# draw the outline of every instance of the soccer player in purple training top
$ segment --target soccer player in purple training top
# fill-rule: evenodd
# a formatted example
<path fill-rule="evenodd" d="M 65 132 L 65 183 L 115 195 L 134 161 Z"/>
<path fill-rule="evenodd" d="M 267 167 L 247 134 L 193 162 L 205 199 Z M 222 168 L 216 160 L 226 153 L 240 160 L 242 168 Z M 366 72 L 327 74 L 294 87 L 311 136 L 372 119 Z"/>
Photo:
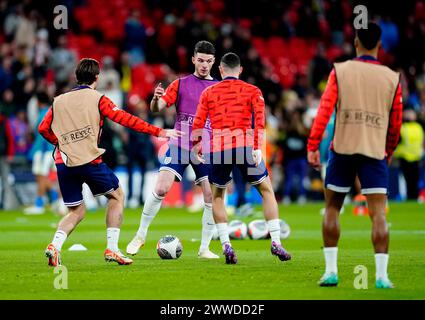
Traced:
<path fill-rule="evenodd" d="M 176 80 L 169 85 L 165 91 L 160 83 L 156 88 L 150 106 L 151 111 L 156 112 L 175 105 L 177 111 L 175 129 L 183 131 L 185 135 L 178 139 L 170 139 L 169 148 L 159 170 L 158 179 L 152 193 L 148 196 L 143 209 L 139 228 L 135 236 L 127 247 L 127 254 L 135 255 L 144 244 L 149 226 L 160 209 L 163 200 L 175 181 L 181 181 L 186 167 L 190 164 L 194 170 L 196 177 L 195 183 L 201 187 L 205 205 L 202 220 L 202 238 L 198 254 L 198 258 L 215 259 L 220 258 L 209 250 L 209 246 L 215 226 L 212 210 L 212 196 L 208 177 L 211 165 L 199 163 L 195 165 L 190 158 L 190 151 L 192 147 L 191 135 L 193 122 L 197 109 L 199 98 L 204 89 L 218 82 L 210 76 L 210 72 L 215 60 L 215 48 L 209 41 L 200 41 L 195 45 L 194 54 L 192 59 L 195 69 L 194 73 Z M 209 139 L 211 130 L 209 120 L 205 126 L 203 141 L 205 141 L 203 148 L 204 152 L 209 150 Z"/>

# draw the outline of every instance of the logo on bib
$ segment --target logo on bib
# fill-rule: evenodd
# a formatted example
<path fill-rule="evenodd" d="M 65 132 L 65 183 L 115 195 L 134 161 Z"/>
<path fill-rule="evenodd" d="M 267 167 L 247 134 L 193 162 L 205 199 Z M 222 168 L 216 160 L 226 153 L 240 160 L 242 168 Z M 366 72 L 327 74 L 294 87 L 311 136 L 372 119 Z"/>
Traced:
<path fill-rule="evenodd" d="M 90 136 L 94 136 L 93 129 L 91 125 L 90 125 L 80 129 L 74 130 L 67 133 L 61 135 L 61 141 L 62 145 L 64 145 L 80 141 Z"/>

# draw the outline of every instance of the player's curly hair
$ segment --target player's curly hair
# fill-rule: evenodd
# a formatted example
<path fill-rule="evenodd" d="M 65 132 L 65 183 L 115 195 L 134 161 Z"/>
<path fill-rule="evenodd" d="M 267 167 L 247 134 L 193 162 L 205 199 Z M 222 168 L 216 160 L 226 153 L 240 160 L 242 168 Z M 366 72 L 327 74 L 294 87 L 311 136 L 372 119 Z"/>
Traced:
<path fill-rule="evenodd" d="M 216 51 L 214 46 L 211 42 L 203 40 L 198 42 L 197 42 L 194 49 L 194 55 L 196 55 L 198 53 L 208 54 L 215 55 Z"/>

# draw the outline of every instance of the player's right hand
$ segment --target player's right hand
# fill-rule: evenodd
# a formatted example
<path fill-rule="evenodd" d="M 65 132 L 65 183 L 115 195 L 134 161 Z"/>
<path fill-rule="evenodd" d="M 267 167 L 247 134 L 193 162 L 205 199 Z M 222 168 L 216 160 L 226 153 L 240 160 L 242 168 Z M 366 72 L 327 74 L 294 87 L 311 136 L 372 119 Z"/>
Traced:
<path fill-rule="evenodd" d="M 192 149 L 193 153 L 194 153 L 197 160 L 200 163 L 204 164 L 206 161 L 202 153 L 202 147 L 200 143 L 198 143 L 194 145 Z"/>
<path fill-rule="evenodd" d="M 164 92 L 165 92 L 163 86 L 162 88 L 162 83 L 159 83 L 157 87 L 155 88 L 154 93 L 154 99 L 158 99 L 163 96 Z"/>
<path fill-rule="evenodd" d="M 307 157 L 308 159 L 309 164 L 315 169 L 319 171 L 321 168 L 320 158 L 320 154 L 319 150 L 315 150 L 317 151 L 308 151 Z"/>
<path fill-rule="evenodd" d="M 163 131 L 160 135 L 160 137 L 171 138 L 177 138 L 181 137 L 185 135 L 185 133 L 181 131 L 173 129 L 165 129 L 167 130 L 163 130 Z"/>
<path fill-rule="evenodd" d="M 262 151 L 259 149 L 255 150 L 253 150 L 252 153 L 253 159 L 255 163 L 255 165 L 257 168 L 259 164 L 260 164 L 262 160 Z"/>

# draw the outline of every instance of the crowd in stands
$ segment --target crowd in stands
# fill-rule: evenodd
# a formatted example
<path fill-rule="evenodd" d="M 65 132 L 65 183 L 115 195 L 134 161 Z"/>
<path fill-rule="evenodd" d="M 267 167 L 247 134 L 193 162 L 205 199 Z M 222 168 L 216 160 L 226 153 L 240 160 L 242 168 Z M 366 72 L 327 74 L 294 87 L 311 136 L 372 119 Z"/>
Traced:
<path fill-rule="evenodd" d="M 9 165 L 31 163 L 31 147 L 35 139 L 39 105 L 36 94 L 43 92 L 52 100 L 56 95 L 69 90 L 75 85 L 74 70 L 80 58 L 88 56 L 100 60 L 102 69 L 98 89 L 118 105 L 146 120 L 169 129 L 174 126 L 174 109 L 170 108 L 158 115 L 152 115 L 148 107 L 155 85 L 161 81 L 164 87 L 179 76 L 192 72 L 191 55 L 195 43 L 200 40 L 209 40 L 216 46 L 218 59 L 226 52 L 232 51 L 240 55 L 244 69 L 241 78 L 260 87 L 264 95 L 267 107 L 267 150 L 266 155 L 277 197 L 285 203 L 321 198 L 322 192 L 321 175 L 308 167 L 306 159 L 306 141 L 333 63 L 355 57 L 354 46 L 353 11 L 356 1 L 318 0 L 295 1 L 189 0 L 170 1 L 160 0 L 100 0 L 50 1 L 42 4 L 34 0 L 14 1 L 0 0 L 0 164 L 2 182 L 9 174 Z M 378 22 L 382 29 L 382 48 L 378 59 L 401 74 L 405 113 L 401 141 L 391 165 L 390 199 L 424 198 L 425 182 L 424 157 L 425 99 L 425 3 L 419 0 L 398 1 L 392 6 L 381 7 L 374 1 L 362 1 L 367 6 L 370 18 Z M 108 123 L 104 129 L 102 143 L 108 151 L 104 159 L 112 168 L 123 167 L 131 172 L 136 165 L 144 172 L 155 170 L 158 165 L 157 151 L 162 142 L 145 135 L 139 135 Z M 54 5 L 63 5 L 68 9 L 67 29 L 54 29 Z M 219 78 L 218 67 L 214 66 L 212 76 Z M 404 175 L 406 183 L 399 179 L 399 171 Z"/>

